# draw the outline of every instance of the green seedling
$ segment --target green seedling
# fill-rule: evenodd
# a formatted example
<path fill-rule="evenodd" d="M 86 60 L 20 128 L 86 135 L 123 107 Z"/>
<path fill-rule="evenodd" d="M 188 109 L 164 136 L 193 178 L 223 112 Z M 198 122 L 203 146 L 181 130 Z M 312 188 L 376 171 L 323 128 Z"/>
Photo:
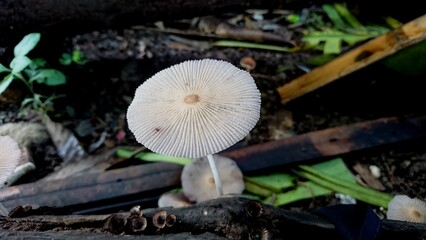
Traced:
<path fill-rule="evenodd" d="M 62 65 L 70 65 L 73 63 L 80 65 L 83 65 L 87 63 L 87 59 L 84 56 L 82 52 L 78 50 L 75 50 L 71 53 L 63 53 L 59 61 Z"/>
<path fill-rule="evenodd" d="M 66 84 L 66 78 L 64 74 L 56 69 L 46 68 L 46 61 L 43 59 L 31 59 L 26 55 L 32 50 L 33 50 L 40 40 L 40 33 L 30 33 L 23 38 L 14 48 L 14 57 L 8 67 L 0 64 L 0 74 L 5 75 L 1 81 L 0 79 L 0 95 L 3 94 L 13 81 L 17 80 L 21 80 L 29 90 L 32 96 L 24 99 L 21 103 L 21 109 L 31 105 L 31 109 L 47 112 L 50 110 L 54 100 L 62 96 L 59 95 L 45 96 L 35 91 L 35 86 L 38 84 L 43 84 L 49 86 L 56 86 Z"/>

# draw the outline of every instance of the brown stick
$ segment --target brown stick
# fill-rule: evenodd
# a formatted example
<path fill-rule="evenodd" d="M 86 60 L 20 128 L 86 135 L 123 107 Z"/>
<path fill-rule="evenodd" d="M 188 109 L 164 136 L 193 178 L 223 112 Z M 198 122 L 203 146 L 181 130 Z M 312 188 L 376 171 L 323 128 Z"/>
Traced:
<path fill-rule="evenodd" d="M 120 240 L 124 239 L 135 240 L 140 240 L 142 236 L 137 236 L 127 235 L 124 237 L 119 235 L 115 235 L 108 233 L 97 233 L 80 231 L 76 230 L 72 231 L 68 230 L 62 231 L 23 231 L 15 230 L 1 229 L 0 234 L 0 239 L 16 240 L 29 239 L 40 239 L 73 240 L 83 239 L 86 240 Z M 210 233 L 205 233 L 197 235 L 194 235 L 190 233 L 181 233 L 177 234 L 173 234 L 162 236 L 150 236 L 149 239 L 156 240 L 197 240 L 201 239 L 208 240 L 226 240 L 226 238 L 220 237 L 214 234 Z"/>
<path fill-rule="evenodd" d="M 291 211 L 264 204 L 247 198 L 224 197 L 182 208 L 162 208 L 144 209 L 141 216 L 147 220 L 147 227 L 136 234 L 152 237 L 158 236 L 167 237 L 176 237 L 176 234 L 189 233 L 194 235 L 209 233 L 229 239 L 252 239 L 256 237 L 267 239 L 307 239 L 311 236 L 317 236 L 323 239 L 341 239 L 335 230 L 335 226 L 325 219 L 311 213 Z M 23 218 L 0 218 L 0 227 L 10 228 L 23 227 L 28 231 L 70 229 L 80 229 L 83 225 L 90 229 L 99 231 L 105 229 L 115 232 L 116 228 L 122 230 L 115 233 L 120 234 L 124 231 L 126 223 L 130 220 L 129 213 L 122 213 L 122 218 L 106 219 L 106 215 L 98 216 L 35 216 Z M 382 227 L 377 239 L 423 239 L 426 235 L 426 225 L 395 221 L 382 220 Z M 153 221 L 160 212 L 167 216 L 173 216 L 174 221 L 170 221 L 168 225 L 156 226 Z M 128 220 L 122 221 L 123 217 Z M 393 235 L 399 238 L 390 237 Z"/>
<path fill-rule="evenodd" d="M 282 86 L 277 89 L 283 103 L 286 103 L 294 99 L 319 88 L 340 78 L 364 67 L 409 46 L 426 39 L 426 15 L 424 15 L 407 23 L 401 27 L 378 37 L 344 54 L 330 62 L 313 70 L 310 72 L 301 76 Z"/>
<path fill-rule="evenodd" d="M 160 163 L 146 164 L 123 168 L 95 174 L 90 174 L 52 181 L 38 182 L 14 186 L 0 190 L 0 198 L 3 204 L 9 211 L 20 205 L 25 205 L 57 207 L 61 207 L 110 199 L 140 193 L 174 187 L 178 186 L 180 182 L 180 175 L 182 167 L 174 164 Z"/>
<path fill-rule="evenodd" d="M 419 117 L 394 117 L 384 118 L 343 126 L 326 129 L 299 135 L 284 139 L 256 145 L 232 151 L 221 153 L 235 160 L 245 174 L 249 174 L 255 171 L 275 169 L 290 164 L 299 164 L 304 161 L 340 155 L 353 151 L 360 150 L 391 143 L 418 138 L 426 136 L 426 116 Z"/>

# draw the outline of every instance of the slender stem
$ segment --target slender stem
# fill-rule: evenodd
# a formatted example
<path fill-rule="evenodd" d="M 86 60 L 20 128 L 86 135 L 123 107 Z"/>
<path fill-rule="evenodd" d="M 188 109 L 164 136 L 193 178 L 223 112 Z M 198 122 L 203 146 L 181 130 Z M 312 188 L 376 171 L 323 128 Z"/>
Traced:
<path fill-rule="evenodd" d="M 9 212 L 3 205 L 0 201 L 0 215 L 4 216 L 8 216 Z"/>
<path fill-rule="evenodd" d="M 221 182 L 218 170 L 215 163 L 213 156 L 211 154 L 207 155 L 207 156 L 209 163 L 213 176 L 216 187 L 217 192 L 219 197 L 223 196 L 223 191 Z"/>
<path fill-rule="evenodd" d="M 15 77 L 21 80 L 31 92 L 33 94 L 34 94 L 33 85 L 22 76 L 22 74 L 18 73 L 19 74 L 15 75 Z"/>

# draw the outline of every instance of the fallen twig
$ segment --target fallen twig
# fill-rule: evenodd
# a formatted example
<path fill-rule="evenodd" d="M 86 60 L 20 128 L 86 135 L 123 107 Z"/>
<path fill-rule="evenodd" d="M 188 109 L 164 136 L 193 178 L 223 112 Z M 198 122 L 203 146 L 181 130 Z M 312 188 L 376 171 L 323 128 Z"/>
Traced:
<path fill-rule="evenodd" d="M 211 233 L 210 237 L 203 235 L 204 239 L 218 239 L 218 237 L 224 237 L 228 239 L 249 239 L 266 237 L 264 239 L 306 239 L 311 236 L 319 236 L 326 239 L 340 239 L 333 224 L 319 216 L 306 212 L 295 212 L 263 204 L 257 201 L 246 198 L 236 197 L 224 197 L 185 207 L 179 208 L 144 209 L 140 212 L 132 212 L 112 214 L 108 217 L 104 215 L 98 216 L 34 216 L 23 218 L 0 218 L 0 227 L 10 229 L 26 223 L 26 226 L 36 226 L 36 229 L 24 229 L 28 231 L 48 230 L 64 228 L 69 229 L 78 229 L 82 226 L 99 231 L 110 231 L 120 234 L 136 226 L 128 226 L 127 224 L 131 219 L 132 214 L 138 214 L 147 220 L 147 227 L 142 231 L 132 234 L 147 235 L 153 238 L 158 235 L 167 238 L 176 234 L 191 233 L 194 237 L 199 234 Z M 377 239 L 395 239 L 394 235 L 402 239 L 424 239 L 426 235 L 426 225 L 395 221 L 382 220 L 382 227 Z M 164 219 L 165 223 L 159 222 L 159 217 Z M 173 216 L 170 221 L 168 216 Z"/>
<path fill-rule="evenodd" d="M 397 52 L 400 50 L 426 39 L 426 15 L 424 15 L 407 23 L 401 27 L 378 37 L 340 56 L 332 61 L 305 74 L 278 88 L 277 89 L 283 103 L 285 103 L 312 91 L 351 73 Z"/>

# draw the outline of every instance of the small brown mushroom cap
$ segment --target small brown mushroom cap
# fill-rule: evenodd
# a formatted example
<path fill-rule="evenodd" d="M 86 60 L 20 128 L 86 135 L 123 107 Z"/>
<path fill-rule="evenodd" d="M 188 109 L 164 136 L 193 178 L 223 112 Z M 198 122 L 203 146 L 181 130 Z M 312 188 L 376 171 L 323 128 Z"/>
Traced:
<path fill-rule="evenodd" d="M 12 137 L 8 136 L 0 136 L 0 183 L 4 183 L 10 176 L 13 172 L 15 168 L 16 168 L 21 157 L 21 151 L 18 145 L 18 144 Z"/>
<path fill-rule="evenodd" d="M 181 182 L 183 190 L 188 199 L 198 203 L 207 200 L 217 198 L 216 188 L 214 180 L 207 158 L 203 157 L 204 158 L 198 158 L 192 161 L 184 167 L 181 176 Z M 243 175 L 236 163 L 232 159 L 218 155 L 214 155 L 215 163 L 216 163 L 221 180 L 224 194 L 241 194 L 245 188 L 244 184 Z"/>
<path fill-rule="evenodd" d="M 249 73 L 236 67 L 230 63 L 218 60 L 206 59 L 188 61 L 172 66 L 159 72 L 147 80 L 137 88 L 134 98 L 127 111 L 128 126 L 135 136 L 138 142 L 155 152 L 171 156 L 196 158 L 216 153 L 229 147 L 245 137 L 257 123 L 260 113 L 260 93 L 253 79 Z"/>
<path fill-rule="evenodd" d="M 396 195 L 389 203 L 387 213 L 387 219 L 394 220 L 405 221 L 419 223 L 426 223 L 426 203 L 418 198 L 411 198 L 405 195 Z"/>

